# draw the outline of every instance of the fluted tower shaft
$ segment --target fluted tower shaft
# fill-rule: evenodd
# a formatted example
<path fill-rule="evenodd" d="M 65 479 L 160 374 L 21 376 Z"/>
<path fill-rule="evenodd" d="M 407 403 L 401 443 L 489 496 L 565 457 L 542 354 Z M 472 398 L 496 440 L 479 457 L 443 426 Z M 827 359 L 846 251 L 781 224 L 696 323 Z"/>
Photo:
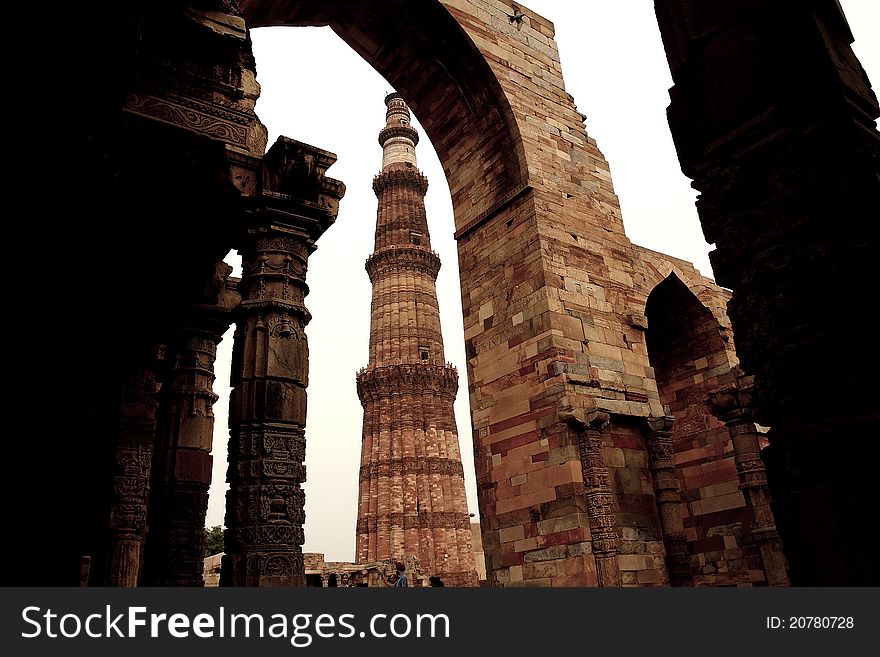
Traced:
<path fill-rule="evenodd" d="M 368 367 L 358 373 L 357 386 L 364 413 L 356 551 L 358 563 L 417 556 L 424 572 L 441 576 L 447 585 L 475 585 L 477 581 L 458 439 L 453 409 L 458 382 L 456 369 L 445 362 L 436 289 L 440 259 L 431 249 L 424 200 L 429 182 L 416 166 L 417 131 L 411 126 L 409 109 L 397 93 L 386 96 L 386 124 L 378 139 L 383 149 L 383 168 L 372 184 L 378 199 L 375 249 L 365 265 L 373 286 Z"/>

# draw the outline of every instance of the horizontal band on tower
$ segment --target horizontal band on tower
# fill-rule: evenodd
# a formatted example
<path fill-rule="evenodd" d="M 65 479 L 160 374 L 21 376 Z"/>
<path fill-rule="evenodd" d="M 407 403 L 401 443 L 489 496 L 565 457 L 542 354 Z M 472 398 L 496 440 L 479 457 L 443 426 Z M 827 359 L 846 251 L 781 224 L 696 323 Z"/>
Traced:
<path fill-rule="evenodd" d="M 402 137 L 413 142 L 413 146 L 417 145 L 419 141 L 419 134 L 415 129 L 408 125 L 396 125 L 384 128 L 380 133 L 378 139 L 380 146 L 384 147 L 388 140 L 397 137 Z"/>
<path fill-rule="evenodd" d="M 362 403 L 401 394 L 416 395 L 427 393 L 454 397 L 458 387 L 458 373 L 452 365 L 439 365 L 415 363 L 402 363 L 379 367 L 362 369 L 357 375 L 357 392 Z"/>
<path fill-rule="evenodd" d="M 366 261 L 365 268 L 372 283 L 375 283 L 376 278 L 379 274 L 390 271 L 420 271 L 431 276 L 435 282 L 441 266 L 439 255 L 434 252 L 425 248 L 412 245 L 393 245 L 384 248 L 372 254 Z"/>
<path fill-rule="evenodd" d="M 405 530 L 410 529 L 441 529 L 470 530 L 471 519 L 467 513 L 457 512 L 433 512 L 423 511 L 416 514 L 393 513 L 359 518 L 356 525 L 358 533 L 367 533 L 377 530 L 381 524 L 384 528 L 401 527 Z"/>
<path fill-rule="evenodd" d="M 396 288 L 389 290 L 381 289 L 373 292 L 373 299 L 374 307 L 381 307 L 385 305 L 397 303 L 407 303 L 414 302 L 420 306 L 434 309 L 439 313 L 439 305 L 435 291 L 403 290 Z"/>
<path fill-rule="evenodd" d="M 389 168 L 374 177 L 373 182 L 373 190 L 378 197 L 386 188 L 397 186 L 408 186 L 417 190 L 424 197 L 428 189 L 428 181 L 427 177 L 414 167 L 409 167 L 405 168 Z"/>
<path fill-rule="evenodd" d="M 379 477 L 413 475 L 438 475 L 464 477 L 462 461 L 435 457 L 404 457 L 402 458 L 388 459 L 363 465 L 360 469 L 360 481 L 364 481 L 370 477 Z"/>

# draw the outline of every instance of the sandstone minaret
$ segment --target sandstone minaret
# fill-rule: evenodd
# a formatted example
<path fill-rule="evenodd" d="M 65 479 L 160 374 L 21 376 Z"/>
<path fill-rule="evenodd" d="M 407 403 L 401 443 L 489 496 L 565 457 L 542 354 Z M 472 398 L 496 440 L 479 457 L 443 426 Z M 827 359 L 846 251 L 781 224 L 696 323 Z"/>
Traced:
<path fill-rule="evenodd" d="M 365 263 L 372 285 L 371 323 L 368 366 L 357 375 L 357 387 L 364 413 L 356 550 L 358 563 L 417 556 L 424 573 L 441 576 L 448 586 L 476 585 L 477 579 L 453 406 L 458 384 L 457 371 L 445 362 L 435 283 L 440 266 L 439 256 L 431 250 L 424 200 L 429 182 L 416 166 L 417 131 L 411 126 L 409 109 L 397 93 L 386 96 L 387 122 L 378 139 L 383 149 L 383 168 L 372 184 L 379 201 L 374 252 Z"/>

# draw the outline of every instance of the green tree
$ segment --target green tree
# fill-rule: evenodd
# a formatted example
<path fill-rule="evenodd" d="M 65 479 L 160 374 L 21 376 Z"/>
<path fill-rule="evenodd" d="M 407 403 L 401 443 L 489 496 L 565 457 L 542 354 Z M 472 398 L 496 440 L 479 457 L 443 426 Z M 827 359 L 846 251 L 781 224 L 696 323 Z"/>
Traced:
<path fill-rule="evenodd" d="M 210 528 L 205 528 L 205 556 L 207 557 L 224 551 L 224 532 L 222 526 L 215 526 Z"/>

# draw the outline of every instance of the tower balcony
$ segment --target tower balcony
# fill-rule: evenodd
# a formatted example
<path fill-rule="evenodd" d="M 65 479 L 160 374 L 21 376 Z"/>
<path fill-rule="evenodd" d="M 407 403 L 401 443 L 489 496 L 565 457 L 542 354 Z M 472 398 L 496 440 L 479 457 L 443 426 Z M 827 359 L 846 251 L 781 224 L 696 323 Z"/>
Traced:
<path fill-rule="evenodd" d="M 388 272 L 411 271 L 419 271 L 429 275 L 435 282 L 441 266 L 439 255 L 435 252 L 426 248 L 413 245 L 392 245 L 375 252 L 366 260 L 365 268 L 373 285 L 381 274 Z"/>
<path fill-rule="evenodd" d="M 406 168 L 390 168 L 375 176 L 373 180 L 373 189 L 377 197 L 387 189 L 395 187 L 404 187 L 408 186 L 414 188 L 419 191 L 422 197 L 426 195 L 428 188 L 428 178 L 416 168 L 408 165 Z"/>
<path fill-rule="evenodd" d="M 427 394 L 454 399 L 458 388 L 458 376 L 456 368 L 450 363 L 444 364 L 427 364 L 401 361 L 377 367 L 362 368 L 357 374 L 356 381 L 358 394 L 362 404 L 389 396 L 403 394 L 416 395 Z"/>
<path fill-rule="evenodd" d="M 419 143 L 419 134 L 413 127 L 407 124 L 386 126 L 379 134 L 378 140 L 380 145 L 384 148 L 386 143 L 391 139 L 397 137 L 403 138 L 411 141 L 414 147 Z"/>

